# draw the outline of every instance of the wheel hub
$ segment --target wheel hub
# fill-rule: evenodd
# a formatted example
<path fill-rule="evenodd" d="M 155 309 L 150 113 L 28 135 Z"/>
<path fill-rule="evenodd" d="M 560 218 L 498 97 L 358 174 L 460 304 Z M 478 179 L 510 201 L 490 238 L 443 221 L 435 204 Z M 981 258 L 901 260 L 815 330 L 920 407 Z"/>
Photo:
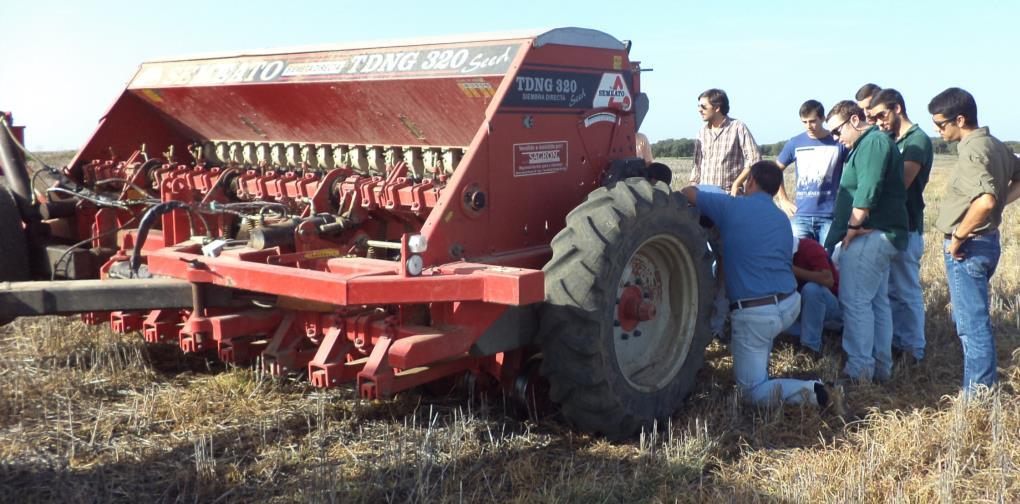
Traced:
<path fill-rule="evenodd" d="M 698 278 L 693 259 L 676 237 L 669 235 L 657 235 L 645 241 L 633 254 L 624 268 L 617 286 L 613 325 L 615 353 L 620 370 L 630 384 L 639 390 L 650 392 L 658 390 L 670 383 L 685 361 L 692 341 L 698 310 Z"/>

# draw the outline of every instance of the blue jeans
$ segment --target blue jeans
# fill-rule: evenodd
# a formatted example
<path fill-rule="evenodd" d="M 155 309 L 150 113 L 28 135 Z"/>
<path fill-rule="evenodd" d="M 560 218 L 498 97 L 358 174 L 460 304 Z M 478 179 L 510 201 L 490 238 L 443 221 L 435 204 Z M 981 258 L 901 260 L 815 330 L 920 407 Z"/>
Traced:
<path fill-rule="evenodd" d="M 800 291 L 801 297 L 801 310 L 799 319 L 785 331 L 788 334 L 799 337 L 801 345 L 818 352 L 821 352 L 823 328 L 829 330 L 836 331 L 841 329 L 843 324 L 843 315 L 837 298 L 829 288 L 812 282 L 807 282 Z"/>
<path fill-rule="evenodd" d="M 888 279 L 891 260 L 898 250 L 879 229 L 868 234 L 855 238 L 841 253 L 839 260 L 840 277 L 841 281 L 839 298 L 844 318 L 843 347 L 848 357 L 843 373 L 854 380 L 869 381 L 874 378 L 880 381 L 888 380 L 891 375 L 892 363 L 891 347 L 892 333 L 892 319 L 888 293 Z"/>
<path fill-rule="evenodd" d="M 768 375 L 768 363 L 774 338 L 785 328 L 793 323 L 800 311 L 800 295 L 794 293 L 776 305 L 767 305 L 741 309 L 731 312 L 732 339 L 730 345 L 733 356 L 733 368 L 736 381 L 742 397 L 745 401 L 759 405 L 772 405 L 779 401 L 791 404 L 799 404 L 807 400 L 818 405 L 814 390 L 815 381 L 788 379 L 770 379 Z"/>
<path fill-rule="evenodd" d="M 827 236 L 832 223 L 832 217 L 803 216 L 796 214 L 791 221 L 793 229 L 794 235 L 799 238 L 811 238 L 824 245 Z"/>
<path fill-rule="evenodd" d="M 911 353 L 918 361 L 924 357 L 925 343 L 925 308 L 922 288 L 920 281 L 920 260 L 924 250 L 923 233 L 911 231 L 908 235 L 908 244 L 906 250 L 896 253 L 891 262 L 889 280 L 889 297 L 894 324 L 892 346 Z"/>
<path fill-rule="evenodd" d="M 964 259 L 958 261 L 944 252 L 952 309 L 952 314 L 963 349 L 964 359 L 963 386 L 966 394 L 973 393 L 979 385 L 992 386 L 997 382 L 997 360 L 994 337 L 989 314 L 989 282 L 996 269 L 1001 251 L 998 231 L 973 238 L 963 244 L 960 249 L 965 255 Z M 946 239 L 943 251 L 948 248 L 950 241 Z"/>

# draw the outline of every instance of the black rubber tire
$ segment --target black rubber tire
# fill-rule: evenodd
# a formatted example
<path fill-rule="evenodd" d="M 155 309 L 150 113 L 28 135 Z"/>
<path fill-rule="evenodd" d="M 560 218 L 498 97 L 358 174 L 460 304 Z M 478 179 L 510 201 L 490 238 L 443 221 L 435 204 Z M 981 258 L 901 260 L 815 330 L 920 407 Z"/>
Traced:
<path fill-rule="evenodd" d="M 566 217 L 566 227 L 552 240 L 553 257 L 545 267 L 546 302 L 542 305 L 539 338 L 543 353 L 542 374 L 549 380 L 551 400 L 560 405 L 562 414 L 580 429 L 615 439 L 627 438 L 656 420 L 661 421 L 674 414 L 695 385 L 696 373 L 704 363 L 704 350 L 710 340 L 709 317 L 712 304 L 711 257 L 697 211 L 690 209 L 682 196 L 671 192 L 667 185 L 633 177 L 594 191 Z M 671 289 L 686 289 L 688 296 L 669 297 L 666 304 L 675 308 L 657 312 L 670 325 L 641 341 L 688 348 L 684 351 L 649 352 L 621 363 L 619 354 L 630 351 L 617 342 L 628 337 L 620 333 L 618 299 L 621 283 L 639 268 L 627 265 L 639 260 L 637 250 L 657 256 L 660 265 L 673 255 L 662 251 L 674 251 L 679 260 L 663 269 Z M 670 366 L 653 385 L 639 385 L 631 380 L 648 368 Z M 649 357 L 673 354 L 679 363 L 664 363 Z M 621 366 L 632 366 L 649 362 L 627 377 Z M 678 303 L 687 303 L 683 309 L 675 309 Z M 682 338 L 667 337 L 675 331 Z"/>
<path fill-rule="evenodd" d="M 6 186 L 0 186 L 0 282 L 12 281 L 24 281 L 30 279 L 30 271 L 27 238 L 18 207 L 15 198 Z M 0 314 L 0 326 L 7 324 L 13 319 L 7 318 Z"/>

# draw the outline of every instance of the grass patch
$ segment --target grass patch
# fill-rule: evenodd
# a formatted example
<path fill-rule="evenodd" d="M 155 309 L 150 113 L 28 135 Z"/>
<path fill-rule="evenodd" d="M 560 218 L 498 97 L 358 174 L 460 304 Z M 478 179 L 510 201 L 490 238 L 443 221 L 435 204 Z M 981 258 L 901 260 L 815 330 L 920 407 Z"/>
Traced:
<path fill-rule="evenodd" d="M 335 502 L 454 502 L 891 501 L 1020 501 L 1017 465 L 1020 461 L 1020 269 L 1020 210 L 1008 207 L 1003 226 L 1003 256 L 991 286 L 1002 387 L 966 404 L 957 395 L 962 375 L 961 349 L 950 318 L 939 235 L 928 229 L 922 271 L 927 309 L 928 357 L 917 367 L 898 366 L 887 386 L 865 385 L 848 389 L 849 412 L 843 417 L 799 407 L 760 410 L 740 406 L 736 400 L 728 350 L 713 343 L 696 390 L 679 415 L 628 443 L 616 444 L 572 432 L 556 418 L 525 420 L 500 396 L 469 400 L 466 396 L 436 397 L 410 391 L 388 401 L 363 401 L 351 387 L 319 391 L 300 381 L 273 380 L 249 368 L 233 368 L 182 355 L 171 347 L 144 345 L 138 335 L 122 336 L 66 318 L 21 319 L 0 330 L 0 495 L 23 502 L 70 501 Z M 825 358 L 815 361 L 780 343 L 773 353 L 773 374 L 814 372 L 831 379 L 838 374 L 839 341 L 830 335 L 825 342 Z M 940 158 L 927 191 L 929 223 L 937 211 L 950 159 Z M 678 186 L 686 178 L 684 160 L 667 160 L 678 174 Z"/>

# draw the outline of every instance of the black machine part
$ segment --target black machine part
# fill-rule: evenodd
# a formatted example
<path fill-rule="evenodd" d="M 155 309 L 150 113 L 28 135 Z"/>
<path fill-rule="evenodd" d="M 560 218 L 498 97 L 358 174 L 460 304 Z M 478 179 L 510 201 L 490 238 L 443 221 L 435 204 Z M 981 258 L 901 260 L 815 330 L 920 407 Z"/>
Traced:
<path fill-rule="evenodd" d="M 136 279 L 76 280 L 21 282 L 0 282 L 0 322 L 5 323 L 17 316 L 32 316 L 118 310 L 124 311 L 164 309 L 188 309 L 193 307 L 193 284 L 185 280 L 161 278 Z M 202 285 L 205 307 L 214 307 L 244 305 L 245 301 L 236 297 L 236 293 L 225 287 Z"/>
<path fill-rule="evenodd" d="M 23 213 L 33 200 L 31 188 L 24 155 L 18 147 L 10 129 L 9 117 L 7 113 L 0 111 L 0 164 L 3 168 L 4 178 L 7 186 L 15 197 Z"/>

